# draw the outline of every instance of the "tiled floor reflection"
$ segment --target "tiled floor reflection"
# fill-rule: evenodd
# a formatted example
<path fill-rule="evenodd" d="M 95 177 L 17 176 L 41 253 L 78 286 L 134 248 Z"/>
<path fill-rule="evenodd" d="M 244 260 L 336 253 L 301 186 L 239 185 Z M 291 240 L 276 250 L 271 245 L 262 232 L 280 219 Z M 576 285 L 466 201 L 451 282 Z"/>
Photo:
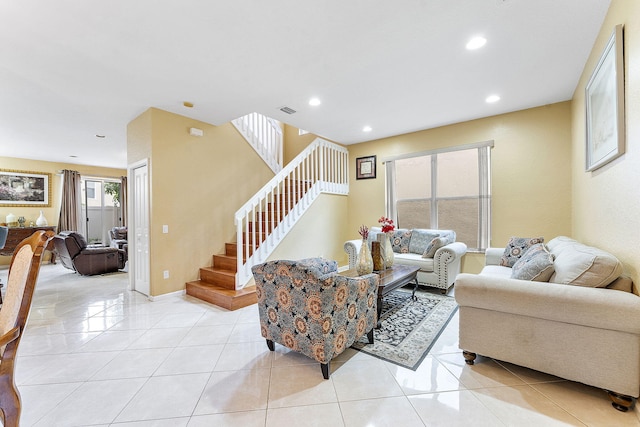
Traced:
<path fill-rule="evenodd" d="M 269 352 L 259 332 L 256 305 L 232 313 L 190 297 L 169 297 L 151 303 L 141 295 L 127 290 L 128 278 L 125 273 L 83 278 L 58 265 L 43 265 L 29 321 L 19 352 L 16 380 L 23 399 L 22 426 L 239 426 L 246 427 L 303 426 L 403 426 L 640 426 L 637 409 L 624 414 L 613 409 L 604 391 L 502 362 L 480 357 L 474 367 L 466 366 L 457 345 L 458 318 L 454 317 L 420 367 L 414 372 L 349 349 L 331 363 L 331 379 L 323 380 L 318 363 L 277 345 L 275 352 Z M 0 270 L 0 279 L 6 283 L 7 270 Z"/>

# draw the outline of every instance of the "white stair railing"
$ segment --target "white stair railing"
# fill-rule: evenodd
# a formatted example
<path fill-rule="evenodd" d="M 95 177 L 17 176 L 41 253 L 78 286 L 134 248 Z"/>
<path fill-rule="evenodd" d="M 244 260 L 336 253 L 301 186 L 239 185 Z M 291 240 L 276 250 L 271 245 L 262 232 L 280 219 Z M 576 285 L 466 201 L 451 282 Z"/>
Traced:
<path fill-rule="evenodd" d="M 236 128 L 256 151 L 273 171 L 274 173 L 278 173 L 282 169 L 283 163 L 283 136 L 282 129 L 278 121 L 258 113 L 252 113 L 233 120 L 232 123 Z"/>
<path fill-rule="evenodd" d="M 346 195 L 349 191 L 348 150 L 336 144 L 318 138 L 301 153 L 261 189 L 257 192 L 255 196 L 236 212 L 235 219 L 237 230 L 237 262 L 236 289 L 242 289 L 252 278 L 251 267 L 265 261 L 315 199 L 322 193 Z"/>

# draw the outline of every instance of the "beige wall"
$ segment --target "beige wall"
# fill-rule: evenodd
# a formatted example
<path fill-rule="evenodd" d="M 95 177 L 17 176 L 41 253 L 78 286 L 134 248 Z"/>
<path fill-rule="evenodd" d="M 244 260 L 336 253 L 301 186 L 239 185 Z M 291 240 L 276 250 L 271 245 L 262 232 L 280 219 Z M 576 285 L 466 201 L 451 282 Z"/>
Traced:
<path fill-rule="evenodd" d="M 496 143 L 492 151 L 492 223 L 491 246 L 504 246 L 510 236 L 543 236 L 547 239 L 571 232 L 571 172 L 568 166 L 571 162 L 571 107 L 569 101 L 546 106 L 363 143 L 349 146 L 350 158 L 350 188 L 347 238 L 353 239 L 358 237 L 357 230 L 360 225 L 377 225 L 377 219 L 385 213 L 385 174 L 382 162 L 385 158 L 403 154 L 492 140 Z M 377 179 L 355 180 L 355 165 L 356 157 L 377 155 Z M 480 270 L 484 261 L 483 254 L 467 254 L 463 264 L 463 271 L 474 273 Z"/>
<path fill-rule="evenodd" d="M 348 260 L 343 248 L 347 224 L 344 220 L 347 216 L 348 200 L 346 196 L 321 194 L 300 219 L 296 225 L 268 259 L 297 259 L 320 256 L 338 261 L 339 266 L 348 265 Z"/>
<path fill-rule="evenodd" d="M 636 0 L 613 0 L 600 32 L 574 94 L 572 109 L 572 175 L 574 192 L 572 221 L 574 237 L 583 242 L 594 245 L 613 253 L 623 262 L 626 271 L 633 279 L 636 284 L 640 282 L 640 200 L 637 187 L 640 182 L 640 2 Z M 624 155 L 593 172 L 585 172 L 585 86 L 616 24 L 624 24 L 625 85 L 626 107 L 626 151 Z"/>
<path fill-rule="evenodd" d="M 126 170 L 122 169 L 106 168 L 82 165 L 5 157 L 0 157 L 0 169 L 26 171 L 51 174 L 51 192 L 50 197 L 51 203 L 51 207 L 0 207 L 0 223 L 4 223 L 7 214 L 11 213 L 17 216 L 24 216 L 28 225 L 31 220 L 35 222 L 38 217 L 41 209 L 49 225 L 57 225 L 59 217 L 61 198 L 61 194 L 62 176 L 58 174 L 58 171 L 66 169 L 79 171 L 82 176 L 88 176 L 116 178 L 126 175 Z M 0 256 L 0 265 L 7 265 L 10 261 L 10 257 L 6 257 Z"/>
<path fill-rule="evenodd" d="M 215 126 L 157 109 L 151 108 L 128 125 L 128 160 L 130 164 L 146 157 L 151 157 L 149 172 L 150 176 L 151 207 L 150 230 L 150 279 L 151 295 L 155 296 L 184 289 L 185 282 L 198 279 L 199 267 L 212 266 L 212 255 L 224 253 L 224 242 L 235 242 L 234 214 L 254 193 L 273 177 L 273 173 L 231 124 Z M 204 130 L 204 137 L 189 136 L 191 126 Z M 162 225 L 169 225 L 169 234 L 162 234 Z M 163 270 L 170 270 L 170 279 L 163 279 Z"/>
<path fill-rule="evenodd" d="M 299 135 L 299 129 L 293 126 L 284 124 L 284 148 L 283 153 L 284 165 L 288 164 L 292 160 L 310 144 L 317 138 L 317 136 L 309 133 L 304 135 Z"/>

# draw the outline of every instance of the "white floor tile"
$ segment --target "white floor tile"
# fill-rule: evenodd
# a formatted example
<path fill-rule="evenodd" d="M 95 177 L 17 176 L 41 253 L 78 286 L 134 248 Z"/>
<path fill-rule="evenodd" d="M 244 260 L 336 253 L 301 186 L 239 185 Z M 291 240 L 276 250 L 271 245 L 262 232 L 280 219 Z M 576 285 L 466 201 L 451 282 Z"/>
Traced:
<path fill-rule="evenodd" d="M 137 394 L 132 398 L 124 409 L 117 417 L 115 421 L 120 422 L 182 417 L 191 416 L 201 395 L 209 376 L 209 373 L 199 374 L 178 375 L 154 377 L 149 378 Z"/>
<path fill-rule="evenodd" d="M 37 423 L 35 427 L 43 427 L 58 426 L 62 427 L 75 426 L 82 426 L 102 423 L 107 424 L 113 421 L 116 417 L 146 382 L 146 378 L 136 378 L 134 379 L 127 379 L 87 382 L 75 390 L 68 398 L 63 401 Z"/>
<path fill-rule="evenodd" d="M 254 369 L 235 371 L 213 372 L 197 405 L 194 415 L 200 415 L 229 412 L 248 411 L 266 409 L 269 389 L 270 369 Z"/>

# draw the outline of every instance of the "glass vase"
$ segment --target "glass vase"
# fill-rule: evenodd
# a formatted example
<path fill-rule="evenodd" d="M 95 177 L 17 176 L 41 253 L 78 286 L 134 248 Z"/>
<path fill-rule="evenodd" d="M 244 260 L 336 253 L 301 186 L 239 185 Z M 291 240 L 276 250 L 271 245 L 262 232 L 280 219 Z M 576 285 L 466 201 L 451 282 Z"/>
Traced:
<path fill-rule="evenodd" d="M 362 275 L 369 274 L 373 272 L 373 261 L 369 247 L 366 239 L 363 239 L 359 254 L 357 259 L 356 266 L 356 270 L 358 275 Z"/>
<path fill-rule="evenodd" d="M 394 254 L 391 242 L 391 238 L 390 233 L 385 233 L 385 238 L 383 238 L 383 251 L 385 263 L 385 268 L 389 268 L 393 265 L 394 261 Z"/>

